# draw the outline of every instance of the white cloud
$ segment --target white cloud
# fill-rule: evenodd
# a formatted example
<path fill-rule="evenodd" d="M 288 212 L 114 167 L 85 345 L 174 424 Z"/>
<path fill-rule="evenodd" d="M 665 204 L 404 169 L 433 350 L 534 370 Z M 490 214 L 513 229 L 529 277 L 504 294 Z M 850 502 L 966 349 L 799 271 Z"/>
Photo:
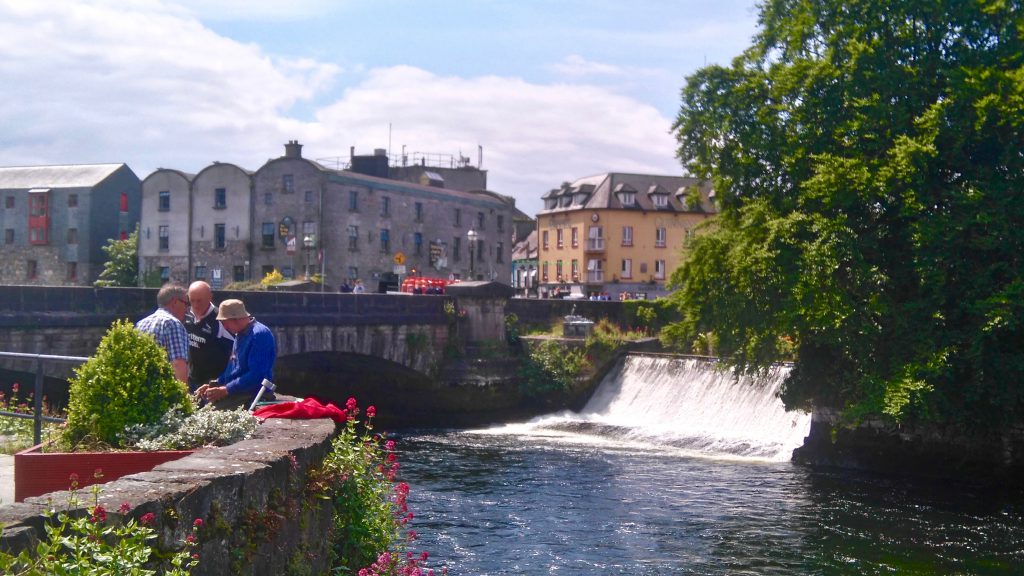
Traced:
<path fill-rule="evenodd" d="M 575 77 L 595 75 L 606 75 L 617 76 L 626 73 L 623 69 L 617 66 L 597 62 L 589 61 L 579 55 L 574 54 L 566 57 L 563 61 L 551 66 L 552 70 L 560 74 Z"/>
<path fill-rule="evenodd" d="M 308 157 L 347 156 L 351 145 L 361 153 L 388 146 L 389 126 L 393 153 L 401 150 L 466 155 L 476 164 L 478 144 L 484 147 L 483 168 L 489 170 L 489 188 L 517 198 L 520 208 L 531 214 L 540 209 L 540 195 L 564 181 L 606 171 L 679 173 L 669 121 L 650 105 L 597 86 L 541 85 L 510 77 L 486 76 L 469 78 L 437 75 L 418 67 L 396 66 L 360 72 L 358 78 L 342 74 L 335 65 L 308 59 L 278 59 L 255 46 L 220 36 L 180 9 L 157 2 L 116 3 L 50 2 L 17 3 L 0 1 L 0 125 L 0 165 L 111 162 L 127 162 L 141 178 L 160 165 L 195 172 L 216 159 L 256 170 L 268 157 L 281 156 L 285 140 L 300 139 Z M 297 104 L 320 104 L 300 120 L 290 112 Z M 351 83 L 337 94 L 327 91 L 341 81 Z"/>

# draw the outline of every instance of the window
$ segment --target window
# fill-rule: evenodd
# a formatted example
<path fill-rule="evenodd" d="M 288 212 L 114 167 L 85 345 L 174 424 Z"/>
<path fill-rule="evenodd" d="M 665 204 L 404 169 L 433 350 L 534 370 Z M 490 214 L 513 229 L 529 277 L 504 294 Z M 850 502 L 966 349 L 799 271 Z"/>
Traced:
<path fill-rule="evenodd" d="M 294 184 L 294 178 L 292 174 L 283 174 L 282 177 L 282 191 L 286 193 L 292 193 L 295 191 Z"/>
<path fill-rule="evenodd" d="M 645 262 L 641 262 L 640 265 L 640 274 L 646 274 L 648 270 L 648 264 Z"/>
<path fill-rule="evenodd" d="M 461 262 L 461 238 L 457 236 L 453 238 L 452 249 L 452 258 L 454 262 Z"/>
<path fill-rule="evenodd" d="M 482 239 L 478 239 L 475 241 L 476 245 L 476 260 L 479 262 L 483 262 L 484 256 L 484 242 Z"/>
<path fill-rule="evenodd" d="M 314 199 L 313 191 L 311 190 L 306 190 L 304 193 L 304 199 L 305 203 L 313 203 Z"/>
<path fill-rule="evenodd" d="M 14 244 L 15 237 L 15 233 L 14 229 L 7 228 L 9 229 L 5 229 L 4 240 L 4 245 L 10 245 Z"/>
<path fill-rule="evenodd" d="M 66 279 L 69 281 L 77 281 L 78 277 L 77 270 L 77 262 L 66 262 Z"/>
<path fill-rule="evenodd" d="M 503 242 L 495 242 L 495 261 L 498 263 L 503 263 Z"/>
<path fill-rule="evenodd" d="M 67 206 L 70 208 L 77 207 L 78 205 L 78 196 L 76 193 L 68 194 Z"/>
<path fill-rule="evenodd" d="M 599 226 L 590 227 L 588 231 L 588 243 L 587 248 L 590 250 L 604 250 L 603 228 Z"/>
<path fill-rule="evenodd" d="M 161 225 L 158 230 L 159 246 L 159 250 L 165 251 L 169 250 L 169 226 L 165 225 Z"/>
<path fill-rule="evenodd" d="M 120 212 L 124 213 L 128 212 L 128 196 L 127 192 L 122 192 L 120 196 Z"/>
<path fill-rule="evenodd" d="M 275 269 L 273 265 L 263 265 L 261 268 L 261 279 L 266 277 L 268 275 L 273 273 Z"/>
<path fill-rule="evenodd" d="M 588 271 L 587 280 L 591 283 L 598 283 L 604 281 L 603 274 L 603 260 L 597 259 L 589 259 L 587 266 Z"/>
<path fill-rule="evenodd" d="M 226 249 L 226 225 L 223 223 L 216 223 L 214 226 L 214 248 L 220 250 Z"/>
<path fill-rule="evenodd" d="M 15 200 L 14 196 L 6 196 L 5 201 L 5 208 L 8 209 L 13 209 L 15 206 Z"/>
<path fill-rule="evenodd" d="M 422 253 L 423 235 L 417 231 L 414 235 L 414 254 L 419 255 Z"/>
<path fill-rule="evenodd" d="M 656 238 L 655 247 L 660 248 L 666 247 L 666 239 L 667 235 L 665 227 L 657 227 L 656 230 Z"/>
<path fill-rule="evenodd" d="M 261 225 L 261 248 L 274 248 L 275 244 L 275 227 L 273 222 L 263 222 Z"/>
<path fill-rule="evenodd" d="M 633 226 L 623 226 L 622 231 L 622 246 L 629 247 L 633 245 Z"/>
<path fill-rule="evenodd" d="M 579 261 L 576 259 L 572 259 L 571 264 L 571 274 L 573 282 L 579 282 Z"/>
<path fill-rule="evenodd" d="M 38 274 L 38 268 L 36 260 L 26 260 L 26 278 L 30 280 L 36 279 Z"/>
<path fill-rule="evenodd" d="M 543 231 L 542 232 L 542 246 L 544 250 L 548 250 L 549 248 L 549 231 L 545 230 Z"/>
<path fill-rule="evenodd" d="M 668 205 L 668 194 L 652 194 L 651 196 L 653 203 L 656 208 L 666 208 Z"/>
<path fill-rule="evenodd" d="M 216 188 L 214 192 L 214 209 L 226 209 L 226 188 Z"/>
<path fill-rule="evenodd" d="M 161 281 L 165 283 L 170 280 L 170 268 L 167 266 L 161 266 L 159 269 Z"/>
<path fill-rule="evenodd" d="M 381 209 L 380 216 L 390 216 L 390 197 L 386 196 L 382 196 L 381 201 Z"/>
<path fill-rule="evenodd" d="M 358 278 L 359 276 L 358 272 L 358 268 L 353 266 L 347 267 L 347 277 L 353 280 Z"/>
<path fill-rule="evenodd" d="M 205 280 L 207 276 L 207 266 L 203 265 L 195 265 L 194 276 L 196 280 Z"/>
<path fill-rule="evenodd" d="M 415 202 L 415 222 L 423 222 L 423 206 L 421 202 Z"/>
<path fill-rule="evenodd" d="M 504 230 L 504 216 L 502 215 L 497 215 L 496 218 L 497 231 L 499 232 L 503 232 Z"/>
<path fill-rule="evenodd" d="M 380 249 L 382 253 L 390 253 L 390 233 L 389 229 L 380 229 Z"/>
<path fill-rule="evenodd" d="M 620 275 L 622 279 L 628 279 L 632 278 L 632 259 L 626 259 L 622 260 Z"/>
<path fill-rule="evenodd" d="M 456 208 L 454 212 L 454 226 L 461 226 L 461 210 L 460 208 Z"/>
<path fill-rule="evenodd" d="M 158 211 L 162 212 L 166 212 L 170 211 L 170 191 L 165 190 L 158 193 Z"/>
<path fill-rule="evenodd" d="M 655 268 L 654 275 L 655 279 L 661 280 L 665 279 L 666 265 L 664 260 L 655 260 Z"/>
<path fill-rule="evenodd" d="M 349 212 L 358 212 L 358 191 L 354 190 L 349 190 Z"/>
<path fill-rule="evenodd" d="M 544 282 L 548 282 L 549 277 L 548 268 L 549 264 L 546 260 L 542 264 L 542 281 Z"/>
<path fill-rule="evenodd" d="M 233 268 L 233 282 L 241 282 L 245 281 L 245 265 L 235 265 Z"/>
<path fill-rule="evenodd" d="M 564 238 L 563 229 L 556 229 L 556 247 L 561 250 L 564 246 Z"/>
<path fill-rule="evenodd" d="M 571 248 L 577 248 L 579 243 L 579 236 L 577 227 L 573 227 L 571 230 Z"/>
<path fill-rule="evenodd" d="M 66 244 L 73 245 L 78 243 L 78 239 L 77 228 L 68 228 L 66 236 Z"/>
<path fill-rule="evenodd" d="M 617 194 L 618 199 L 623 207 L 632 207 L 636 205 L 636 194 L 635 190 L 620 190 Z"/>
<path fill-rule="evenodd" d="M 347 227 L 348 235 L 348 250 L 354 252 L 358 251 L 358 227 L 351 225 Z"/>
<path fill-rule="evenodd" d="M 48 198 L 49 194 L 45 191 L 35 192 L 30 191 L 29 196 L 29 240 L 31 244 L 39 245 L 48 243 Z"/>
<path fill-rule="evenodd" d="M 485 226 L 484 227 L 485 219 L 485 214 L 482 212 L 478 212 L 477 217 L 477 230 L 480 231 L 484 230 Z"/>
<path fill-rule="evenodd" d="M 556 281 L 560 282 L 564 281 L 563 272 L 563 261 L 559 259 L 556 262 L 555 270 L 556 274 Z"/>
<path fill-rule="evenodd" d="M 272 205 L 273 203 L 273 196 L 272 192 L 266 192 L 264 195 L 264 204 L 267 205 Z"/>

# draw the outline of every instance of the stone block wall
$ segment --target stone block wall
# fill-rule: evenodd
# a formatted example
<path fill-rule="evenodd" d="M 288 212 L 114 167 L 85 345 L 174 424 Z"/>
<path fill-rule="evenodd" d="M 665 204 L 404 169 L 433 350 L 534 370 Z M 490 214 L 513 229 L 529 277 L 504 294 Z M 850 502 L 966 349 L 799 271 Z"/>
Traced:
<path fill-rule="evenodd" d="M 202 449 L 189 456 L 159 466 L 148 472 L 131 475 L 103 485 L 98 500 L 112 518 L 124 502 L 131 507 L 127 515 L 136 519 L 149 512 L 155 514 L 161 549 L 176 549 L 191 532 L 195 518 L 204 520 L 196 550 L 201 561 L 191 574 L 197 576 L 246 574 L 255 576 L 287 574 L 290 566 L 302 566 L 310 574 L 326 574 L 330 543 L 327 538 L 331 525 L 331 503 L 306 493 L 306 475 L 323 461 L 336 430 L 332 420 L 298 420 L 268 419 L 251 439 L 228 446 Z M 0 508 L 0 524 L 4 525 L 0 548 L 15 552 L 33 546 L 44 532 L 45 513 L 51 506 L 60 509 L 71 495 L 66 492 L 57 492 Z M 86 502 L 83 509 L 93 506 L 88 489 L 77 496 Z"/>

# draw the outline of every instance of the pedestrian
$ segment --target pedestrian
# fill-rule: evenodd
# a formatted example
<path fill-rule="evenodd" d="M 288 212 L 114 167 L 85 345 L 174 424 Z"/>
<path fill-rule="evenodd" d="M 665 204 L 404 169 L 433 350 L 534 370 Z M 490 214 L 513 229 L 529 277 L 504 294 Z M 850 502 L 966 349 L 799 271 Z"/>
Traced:
<path fill-rule="evenodd" d="M 365 287 L 361 279 L 356 279 L 355 284 L 353 288 L 353 293 L 365 293 Z"/>
<path fill-rule="evenodd" d="M 194 392 L 202 385 L 218 377 L 225 369 L 229 360 L 235 339 L 217 319 L 218 307 L 212 303 L 213 297 L 211 286 L 203 281 L 195 281 L 188 287 L 188 298 L 190 302 L 190 308 L 186 315 L 185 325 L 189 338 L 189 390 Z"/>
<path fill-rule="evenodd" d="M 273 368 L 276 358 L 276 341 L 270 329 L 250 315 L 241 300 L 229 299 L 220 304 L 217 318 L 235 338 L 231 356 L 226 369 L 216 381 L 200 386 L 197 391 L 198 395 L 218 408 L 231 409 L 250 405 L 261 388 L 264 379 L 273 381 Z M 275 395 L 271 392 L 263 395 L 262 399 L 273 400 Z"/>
<path fill-rule="evenodd" d="M 189 338 L 183 322 L 189 307 L 189 302 L 185 288 L 179 284 L 169 283 L 160 288 L 157 295 L 158 308 L 151 314 L 138 321 L 135 326 L 138 331 L 152 335 L 157 343 L 166 350 L 176 378 L 183 383 L 188 384 L 188 368 Z"/>
<path fill-rule="evenodd" d="M 350 293 L 354 290 L 353 289 L 349 284 L 347 279 L 342 281 L 342 283 L 339 289 L 340 293 Z"/>

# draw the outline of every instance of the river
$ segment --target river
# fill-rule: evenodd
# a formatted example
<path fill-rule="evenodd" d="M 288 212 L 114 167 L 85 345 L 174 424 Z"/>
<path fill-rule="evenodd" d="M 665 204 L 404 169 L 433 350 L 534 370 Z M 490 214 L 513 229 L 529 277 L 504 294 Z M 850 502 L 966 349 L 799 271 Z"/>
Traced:
<path fill-rule="evenodd" d="M 403 479 L 411 485 L 410 508 L 417 514 L 412 526 L 420 535 L 414 549 L 430 551 L 432 566 L 448 565 L 450 575 L 575 574 L 630 575 L 697 574 L 1024 574 L 1024 501 L 995 491 L 839 471 L 816 471 L 788 463 L 789 454 L 807 432 L 809 415 L 785 412 L 775 395 L 787 367 L 757 379 L 739 380 L 699 360 L 630 356 L 606 377 L 582 412 L 554 414 L 525 423 L 481 430 L 408 432 L 399 436 Z"/>

